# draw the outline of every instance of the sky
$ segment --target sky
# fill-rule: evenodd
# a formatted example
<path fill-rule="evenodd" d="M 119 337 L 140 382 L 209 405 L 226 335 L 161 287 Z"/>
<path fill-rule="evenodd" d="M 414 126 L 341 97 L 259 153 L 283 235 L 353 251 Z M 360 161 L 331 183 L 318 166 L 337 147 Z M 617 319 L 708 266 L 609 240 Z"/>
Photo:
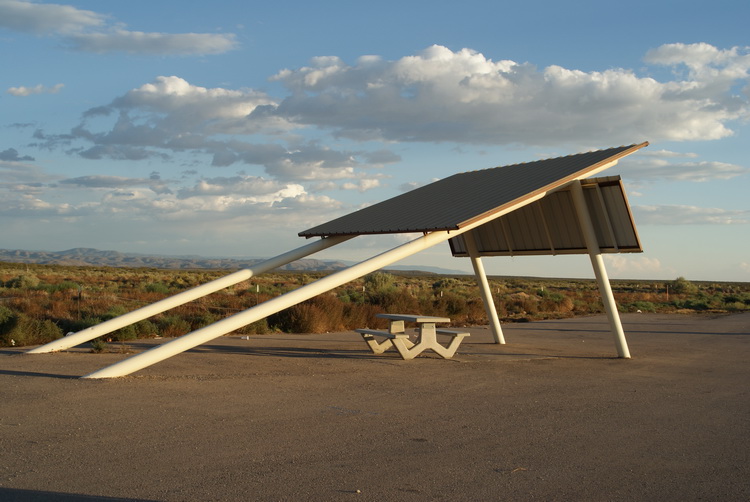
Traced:
<path fill-rule="evenodd" d="M 750 33 L 750 3 L 720 0 L 711 2 L 671 1 L 590 1 L 460 2 L 244 1 L 73 1 L 65 3 L 0 0 L 0 248 L 57 251 L 80 247 L 150 254 L 249 258 L 274 256 L 306 244 L 297 232 L 456 173 L 649 141 L 650 145 L 601 175 L 621 175 L 645 252 L 605 256 L 611 279 L 750 281 Z M 580 278 L 594 277 L 587 255 L 485 258 L 488 274 Z M 311 257 L 359 261 L 416 237 L 412 235 L 362 236 Z M 452 257 L 446 243 L 397 263 L 471 272 L 469 260 Z"/>

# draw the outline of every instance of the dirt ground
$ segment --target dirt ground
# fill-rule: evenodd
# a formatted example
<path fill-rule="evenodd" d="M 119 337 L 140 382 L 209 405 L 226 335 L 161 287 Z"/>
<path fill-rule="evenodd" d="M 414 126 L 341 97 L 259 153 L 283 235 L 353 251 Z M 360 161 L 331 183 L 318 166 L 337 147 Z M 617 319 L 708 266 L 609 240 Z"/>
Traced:
<path fill-rule="evenodd" d="M 487 327 L 472 328 L 453 360 L 426 355 L 404 362 L 392 351 L 374 356 L 354 332 L 313 335 L 263 335 L 244 340 L 237 336 L 224 337 L 124 378 L 86 381 L 77 378 L 162 342 L 153 340 L 111 345 L 109 353 L 91 353 L 84 347 L 49 355 L 25 355 L 20 348 L 0 350 L 0 501 L 148 501 L 275 500 L 348 501 L 430 500 L 659 500 L 750 500 L 750 313 L 713 316 L 626 314 L 623 321 L 633 359 L 617 359 L 605 316 L 505 325 L 506 346 L 493 344 Z"/>

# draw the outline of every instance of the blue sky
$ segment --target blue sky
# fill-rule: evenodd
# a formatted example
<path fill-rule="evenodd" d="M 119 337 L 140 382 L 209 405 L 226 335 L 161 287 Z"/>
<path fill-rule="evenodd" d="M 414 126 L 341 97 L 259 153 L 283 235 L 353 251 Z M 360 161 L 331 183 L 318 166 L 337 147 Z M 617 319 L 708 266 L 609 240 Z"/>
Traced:
<path fill-rule="evenodd" d="M 750 163 L 748 159 L 750 104 L 750 38 L 747 33 L 750 5 L 736 1 L 692 2 L 482 2 L 304 2 L 80 1 L 59 3 L 0 0 L 0 248 L 55 250 L 84 247 L 154 254 L 254 257 L 273 256 L 306 243 L 296 232 L 454 173 L 647 141 L 650 146 L 604 173 L 623 177 L 645 253 L 607 256 L 606 265 L 612 278 L 750 281 Z M 485 259 L 491 274 L 591 278 L 587 256 Z M 315 257 L 358 261 L 412 236 L 360 237 Z M 470 271 L 469 261 L 452 258 L 445 244 L 401 262 Z"/>

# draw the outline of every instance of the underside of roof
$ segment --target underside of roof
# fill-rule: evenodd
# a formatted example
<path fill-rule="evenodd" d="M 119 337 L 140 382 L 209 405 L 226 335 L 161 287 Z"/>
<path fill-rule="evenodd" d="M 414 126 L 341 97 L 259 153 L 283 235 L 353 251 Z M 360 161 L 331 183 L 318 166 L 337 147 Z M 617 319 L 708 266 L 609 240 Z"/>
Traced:
<path fill-rule="evenodd" d="M 562 157 L 457 174 L 328 222 L 299 233 L 302 237 L 424 232 L 456 230 L 496 214 L 500 215 L 509 208 L 523 205 L 525 201 L 532 202 L 542 196 L 562 188 L 571 181 L 588 177 L 612 166 L 620 159 L 648 145 L 647 142 Z M 498 253 L 503 249 L 497 245 Z M 529 250 L 537 245 L 530 244 Z"/>
<path fill-rule="evenodd" d="M 572 254 L 588 252 L 570 190 L 562 189 L 550 193 L 538 200 L 471 230 L 479 256 L 506 256 Z M 600 251 L 604 253 L 626 253 L 643 252 L 620 177 L 612 177 L 592 178 L 581 181 L 584 197 L 595 231 Z M 452 254 L 459 257 L 469 256 L 463 234 L 449 240 Z"/>

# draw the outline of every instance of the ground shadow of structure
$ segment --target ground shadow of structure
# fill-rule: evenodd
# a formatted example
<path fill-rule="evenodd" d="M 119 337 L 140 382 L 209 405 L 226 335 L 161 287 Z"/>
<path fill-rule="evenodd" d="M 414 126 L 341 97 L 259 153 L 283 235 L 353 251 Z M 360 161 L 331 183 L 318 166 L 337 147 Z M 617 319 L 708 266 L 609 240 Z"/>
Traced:
<path fill-rule="evenodd" d="M 77 494 L 32 490 L 27 490 L 7 488 L 0 488 L 0 500 L 7 502 L 158 502 L 150 499 L 122 498 L 81 494 Z"/>

